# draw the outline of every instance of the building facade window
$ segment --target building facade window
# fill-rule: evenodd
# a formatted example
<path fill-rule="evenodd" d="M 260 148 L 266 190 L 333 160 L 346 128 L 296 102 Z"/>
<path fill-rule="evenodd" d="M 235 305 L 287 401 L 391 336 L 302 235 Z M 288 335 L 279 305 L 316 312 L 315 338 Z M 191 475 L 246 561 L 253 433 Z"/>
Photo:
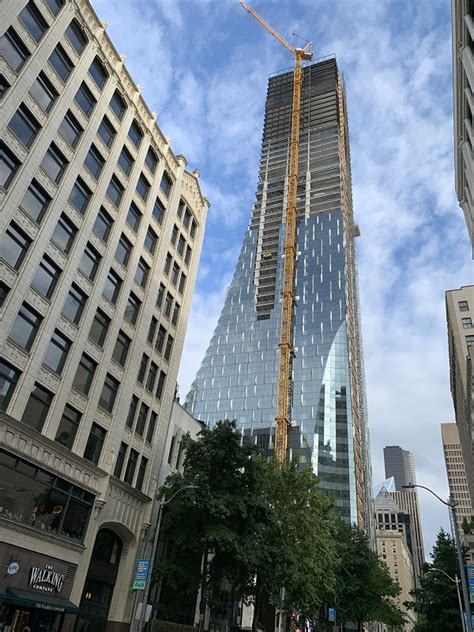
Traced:
<path fill-rule="evenodd" d="M 92 196 L 92 192 L 91 191 L 80 176 L 79 176 L 74 184 L 68 199 L 69 203 L 82 215 L 84 215 L 89 203 Z"/>
<path fill-rule="evenodd" d="M 82 315 L 87 301 L 87 296 L 79 287 L 74 284 L 72 284 L 71 288 L 66 298 L 63 306 L 62 313 L 68 320 L 77 325 L 80 321 Z"/>
<path fill-rule="evenodd" d="M 111 320 L 102 310 L 98 309 L 94 317 L 89 334 L 89 339 L 96 344 L 99 348 L 103 348 L 110 326 Z"/>
<path fill-rule="evenodd" d="M 49 58 L 49 63 L 60 79 L 65 82 L 69 76 L 74 66 L 71 60 L 67 54 L 62 46 L 58 43 L 56 47 L 52 52 Z"/>
<path fill-rule="evenodd" d="M 150 365 L 150 370 L 149 368 L 146 384 L 146 388 L 151 394 L 154 390 L 155 385 L 158 372 L 158 366 L 153 362 L 151 362 Z"/>
<path fill-rule="evenodd" d="M 132 448 L 130 451 L 124 478 L 124 481 L 132 486 L 135 473 L 137 463 L 138 459 L 138 452 Z"/>
<path fill-rule="evenodd" d="M 132 244 L 124 234 L 122 234 L 117 245 L 115 255 L 115 259 L 125 267 L 126 267 L 129 261 L 131 255 L 132 249 Z"/>
<path fill-rule="evenodd" d="M 148 460 L 146 457 L 142 456 L 141 459 L 139 468 L 137 476 L 136 485 L 135 484 L 136 489 L 140 491 L 142 490 L 146 472 Z"/>
<path fill-rule="evenodd" d="M 180 306 L 178 303 L 175 303 L 173 311 L 172 319 L 172 323 L 175 327 L 176 326 L 179 318 Z"/>
<path fill-rule="evenodd" d="M 143 354 L 142 357 L 137 377 L 137 381 L 141 384 L 143 384 L 148 365 L 148 363 L 150 359 L 146 354 Z"/>
<path fill-rule="evenodd" d="M 153 208 L 152 214 L 156 221 L 161 225 L 162 223 L 165 211 L 165 208 L 163 204 L 157 197 Z"/>
<path fill-rule="evenodd" d="M 130 293 L 125 310 L 124 315 L 124 320 L 130 324 L 135 325 L 137 321 L 141 305 L 141 303 L 137 297 L 132 293 Z"/>
<path fill-rule="evenodd" d="M 151 173 L 155 173 L 158 162 L 158 158 L 157 158 L 156 154 L 150 146 L 146 155 L 145 159 L 145 163 L 149 169 Z"/>
<path fill-rule="evenodd" d="M 44 255 L 39 265 L 31 285 L 35 289 L 46 298 L 50 299 L 53 294 L 59 280 L 61 269 L 46 255 Z"/>
<path fill-rule="evenodd" d="M 154 231 L 150 228 L 149 228 L 146 234 L 145 239 L 144 245 L 147 250 L 153 255 L 155 253 L 158 240 L 158 237 Z"/>
<path fill-rule="evenodd" d="M 118 91 L 115 91 L 111 99 L 110 103 L 110 107 L 118 119 L 121 121 L 125 112 L 126 108 L 125 102 L 121 96 Z"/>
<path fill-rule="evenodd" d="M 118 364 L 124 368 L 126 362 L 131 343 L 130 338 L 121 330 L 120 330 L 117 337 L 114 349 L 112 355 L 113 360 Z"/>
<path fill-rule="evenodd" d="M 9 27 L 5 33 L 0 38 L 0 54 L 5 60 L 12 70 L 16 73 L 20 70 L 30 55 L 29 51 L 13 28 Z"/>
<path fill-rule="evenodd" d="M 164 193 L 166 197 L 169 197 L 171 191 L 172 185 L 173 184 L 171 178 L 166 171 L 163 174 L 160 184 L 160 188 L 163 193 Z"/>
<path fill-rule="evenodd" d="M 98 57 L 95 57 L 89 69 L 89 73 L 99 89 L 103 87 L 108 77 L 108 74 L 104 66 L 104 65 Z"/>
<path fill-rule="evenodd" d="M 43 218 L 46 211 L 51 201 L 51 198 L 36 180 L 33 180 L 26 191 L 20 204 L 21 207 L 29 217 L 39 224 Z"/>
<path fill-rule="evenodd" d="M 3 450 L 0 453 L 0 479 L 8 484 L 9 493 L 3 495 L 0 514 L 16 522 L 27 525 L 31 528 L 78 543 L 83 542 L 87 529 L 94 502 L 94 495 L 42 469 Z"/>
<path fill-rule="evenodd" d="M 129 409 L 126 420 L 126 426 L 130 429 L 132 429 L 139 401 L 138 397 L 134 395 L 133 394 L 131 401 Z"/>
<path fill-rule="evenodd" d="M 106 147 L 110 148 L 113 142 L 116 132 L 114 128 L 108 119 L 104 116 L 100 125 L 97 132 Z"/>
<path fill-rule="evenodd" d="M 45 155 L 41 163 L 41 168 L 54 183 L 59 183 L 68 164 L 66 158 L 54 143 L 52 143 Z"/>
<path fill-rule="evenodd" d="M 46 22 L 34 3 L 30 0 L 28 3 L 20 13 L 18 17 L 21 22 L 30 35 L 36 42 L 40 41 L 48 27 Z"/>
<path fill-rule="evenodd" d="M 164 355 L 165 360 L 169 361 L 172 351 L 174 340 L 172 336 L 168 335 Z"/>
<path fill-rule="evenodd" d="M 139 412 L 135 428 L 135 433 L 141 437 L 143 436 L 147 418 L 149 410 L 149 407 L 142 402 Z"/>
<path fill-rule="evenodd" d="M 134 120 L 131 125 L 129 131 L 128 136 L 134 145 L 137 149 L 140 145 L 143 137 L 143 133 L 138 123 Z"/>
<path fill-rule="evenodd" d="M 56 16 L 64 5 L 64 0 L 44 0 L 45 3 L 51 12 L 53 16 Z"/>
<path fill-rule="evenodd" d="M 166 375 L 164 371 L 160 371 L 160 375 L 159 375 L 157 387 L 156 394 L 155 393 L 157 399 L 161 399 L 163 392 L 166 380 Z"/>
<path fill-rule="evenodd" d="M 0 142 L 0 187 L 7 191 L 13 179 L 21 164 L 18 159 L 4 143 Z"/>
<path fill-rule="evenodd" d="M 124 173 L 128 176 L 132 170 L 134 159 L 128 150 L 124 145 L 118 159 L 118 164 Z"/>
<path fill-rule="evenodd" d="M 111 375 L 107 373 L 104 383 L 100 397 L 99 403 L 99 407 L 109 413 L 112 413 L 120 385 L 120 382 Z"/>
<path fill-rule="evenodd" d="M 55 441 L 67 448 L 72 449 L 80 422 L 82 416 L 80 412 L 75 409 L 66 403 L 58 428 L 55 438 Z"/>
<path fill-rule="evenodd" d="M 119 206 L 124 192 L 124 188 L 118 179 L 114 174 L 109 183 L 106 194 L 112 203 L 117 207 Z"/>
<path fill-rule="evenodd" d="M 160 284 L 157 296 L 156 304 L 157 308 L 161 309 L 165 292 L 165 288 L 164 284 L 160 283 Z"/>
<path fill-rule="evenodd" d="M 88 119 L 96 103 L 96 100 L 92 93 L 85 83 L 83 82 L 79 88 L 74 98 L 77 104 Z"/>
<path fill-rule="evenodd" d="M 11 223 L 5 232 L 1 241 L 1 248 L 0 257 L 16 270 L 19 270 L 24 259 L 27 253 L 32 241 L 29 236 L 16 225 L 17 224 Z"/>
<path fill-rule="evenodd" d="M 97 250 L 88 242 L 82 256 L 79 266 L 79 271 L 89 280 L 93 282 L 96 276 L 98 268 L 100 264 L 101 257 Z"/>
<path fill-rule="evenodd" d="M 138 263 L 136 272 L 135 277 L 135 282 L 143 288 L 147 287 L 146 286 L 150 270 L 150 268 L 146 262 L 141 258 Z"/>
<path fill-rule="evenodd" d="M 10 84 L 4 76 L 4 75 L 0 73 L 0 100 L 2 100 L 5 95 L 10 87 L 11 87 Z"/>
<path fill-rule="evenodd" d="M 8 128 L 13 134 L 26 148 L 30 148 L 34 140 L 40 129 L 40 124 L 25 105 L 21 104 L 11 119 L 8 125 Z"/>
<path fill-rule="evenodd" d="M 53 234 L 51 238 L 55 245 L 67 255 L 71 249 L 78 231 L 77 227 L 73 224 L 67 216 L 63 213 L 60 217 L 55 227 Z"/>
<path fill-rule="evenodd" d="M 462 326 L 464 329 L 468 329 L 472 328 L 472 318 L 468 317 L 470 318 L 461 318 Z"/>
<path fill-rule="evenodd" d="M 116 461 L 114 469 L 114 477 L 120 478 L 122 473 L 128 447 L 126 443 L 121 442 Z"/>
<path fill-rule="evenodd" d="M 22 416 L 22 421 L 39 432 L 41 432 L 49 412 L 54 396 L 52 393 L 40 385 L 35 383 Z"/>
<path fill-rule="evenodd" d="M 94 233 L 106 244 L 112 228 L 113 222 L 112 218 L 103 207 L 101 207 L 96 218 L 93 228 Z"/>
<path fill-rule="evenodd" d="M 30 94 L 43 111 L 48 114 L 58 97 L 58 93 L 56 89 L 43 71 L 41 71 L 30 88 Z"/>
<path fill-rule="evenodd" d="M 159 328 L 157 337 L 155 345 L 155 350 L 160 354 L 161 354 L 164 346 L 164 342 L 166 337 L 166 329 L 162 326 L 164 325 L 160 325 Z"/>
<path fill-rule="evenodd" d="M 83 132 L 83 128 L 80 125 L 76 118 L 69 109 L 61 123 L 58 130 L 60 134 L 66 142 L 71 148 L 75 148 Z"/>
<path fill-rule="evenodd" d="M 59 331 L 55 330 L 43 360 L 43 364 L 61 376 L 72 342 Z"/>
<path fill-rule="evenodd" d="M 74 49 L 78 55 L 81 55 L 87 43 L 87 39 L 77 21 L 74 18 L 66 29 L 65 34 L 69 42 Z"/>
<path fill-rule="evenodd" d="M 155 335 L 158 323 L 158 319 L 153 316 L 150 322 L 149 328 L 147 336 L 147 341 L 151 344 L 153 344 L 153 342 Z"/>
<path fill-rule="evenodd" d="M 93 380 L 97 366 L 97 363 L 86 355 L 83 354 L 79 363 L 73 382 L 73 388 L 83 395 L 88 396 Z"/>
<path fill-rule="evenodd" d="M 84 163 L 90 174 L 97 180 L 101 173 L 104 165 L 105 164 L 105 160 L 97 148 L 93 143 L 86 157 Z"/>
<path fill-rule="evenodd" d="M 42 321 L 42 317 L 26 303 L 23 303 L 19 311 L 10 331 L 9 339 L 21 348 L 27 351 L 30 351 L 35 339 Z"/>
<path fill-rule="evenodd" d="M 93 423 L 86 446 L 84 452 L 84 457 L 88 460 L 97 465 L 99 462 L 102 450 L 106 435 L 106 431 L 102 427 L 95 423 Z"/>
<path fill-rule="evenodd" d="M 469 306 L 468 301 L 460 301 L 458 303 L 459 309 L 462 313 L 463 312 L 469 311 Z"/>
<path fill-rule="evenodd" d="M 157 418 L 157 414 L 156 412 L 152 410 L 147 431 L 146 440 L 147 443 L 151 444 L 153 441 L 156 425 Z"/>
<path fill-rule="evenodd" d="M 110 269 L 106 280 L 104 286 L 103 292 L 103 296 L 108 300 L 114 305 L 116 304 L 120 291 L 122 283 L 122 279 L 118 275 L 113 269 Z"/>
<path fill-rule="evenodd" d="M 139 178 L 137 183 L 136 190 L 141 199 L 145 201 L 147 200 L 150 188 L 150 184 L 146 178 L 145 178 L 142 173 Z"/>
<path fill-rule="evenodd" d="M 141 212 L 139 210 L 136 205 L 132 202 L 127 215 L 126 222 L 135 233 L 137 233 L 139 228 L 142 216 Z"/>
<path fill-rule="evenodd" d="M 5 412 L 7 409 L 12 397 L 18 381 L 21 374 L 20 370 L 13 366 L 3 358 L 0 358 L 0 412 Z"/>

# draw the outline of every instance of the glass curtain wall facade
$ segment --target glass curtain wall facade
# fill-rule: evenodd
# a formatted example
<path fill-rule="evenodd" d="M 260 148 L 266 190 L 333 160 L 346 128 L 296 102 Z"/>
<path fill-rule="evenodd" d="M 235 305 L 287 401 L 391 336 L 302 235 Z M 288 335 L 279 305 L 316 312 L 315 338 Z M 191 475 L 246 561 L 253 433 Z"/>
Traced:
<path fill-rule="evenodd" d="M 320 479 L 321 488 L 334 498 L 337 510 L 346 519 L 367 526 L 370 483 L 362 355 L 360 336 L 354 238 L 358 233 L 352 214 L 350 164 L 343 84 L 334 58 L 305 66 L 303 75 L 298 194 L 297 260 L 295 276 L 294 347 L 290 396 L 292 426 L 289 439 L 289 457 L 311 465 Z M 287 72 L 269 78 L 258 187 L 250 221 L 235 272 L 220 318 L 204 359 L 186 399 L 186 406 L 194 416 L 211 426 L 221 419 L 235 419 L 245 439 L 259 444 L 267 454 L 272 454 L 277 388 L 277 368 L 284 239 L 283 215 L 286 204 L 293 73 Z"/>

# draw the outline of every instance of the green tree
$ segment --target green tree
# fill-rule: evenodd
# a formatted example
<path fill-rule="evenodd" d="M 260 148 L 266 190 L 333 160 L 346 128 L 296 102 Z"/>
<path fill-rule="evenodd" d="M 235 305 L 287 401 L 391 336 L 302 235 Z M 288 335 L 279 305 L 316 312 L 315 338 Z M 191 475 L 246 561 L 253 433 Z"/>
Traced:
<path fill-rule="evenodd" d="M 455 584 L 441 572 L 434 569 L 439 569 L 453 578 L 458 573 L 456 552 L 454 540 L 441 528 L 431 554 L 432 563 L 424 565 L 424 574 L 420 580 L 420 586 L 411 593 L 414 598 L 413 602 L 406 603 L 414 610 L 418 617 L 415 632 L 462 632 L 462 624 L 460 618 L 457 593 Z"/>
<path fill-rule="evenodd" d="M 349 525 L 343 521 L 339 521 L 337 531 L 337 538 L 340 563 L 337 574 L 335 597 L 338 619 L 346 622 L 351 621 L 361 622 L 366 621 L 376 621 L 396 628 L 403 625 L 404 617 L 402 612 L 395 602 L 395 598 L 400 594 L 399 584 L 393 581 L 386 566 L 371 548 L 366 535 L 355 525 Z"/>
<path fill-rule="evenodd" d="M 155 577 L 162 576 L 180 594 L 195 594 L 201 586 L 200 612 L 203 616 L 206 606 L 216 603 L 224 584 L 238 597 L 255 602 L 254 628 L 258 621 L 262 604 L 279 602 L 280 588 L 285 587 L 284 608 L 288 611 L 294 609 L 311 615 L 317 612 L 327 592 L 334 590 L 336 559 L 331 501 L 318 490 L 317 481 L 309 469 L 300 469 L 294 465 L 281 465 L 258 454 L 254 446 L 240 445 L 241 436 L 230 421 L 221 421 L 212 430 L 204 429 L 196 442 L 187 437 L 184 447 L 186 451 L 183 474 L 174 474 L 167 479 L 161 491 L 162 495 L 170 499 L 178 489 L 186 488 L 170 502 L 163 520 L 163 528 L 170 536 L 166 558 L 155 571 Z"/>
<path fill-rule="evenodd" d="M 261 478 L 259 472 L 263 466 L 254 446 L 240 445 L 240 436 L 235 430 L 235 425 L 228 421 L 221 421 L 211 430 L 206 428 L 201 431 L 199 440 L 195 441 L 188 437 L 183 438 L 185 452 L 184 473 L 176 473 L 168 477 L 160 492 L 163 497 L 171 498 L 180 488 L 185 490 L 176 495 L 167 507 L 162 523 L 165 533 L 170 535 L 166 557 L 155 570 L 155 576 L 162 576 L 177 593 L 195 595 L 201 587 L 200 613 L 203 617 L 207 606 L 216 603 L 224 581 L 230 584 L 233 591 L 240 596 L 246 593 L 248 582 L 247 554 L 245 550 L 247 523 L 254 524 L 257 514 L 264 516 L 265 509 L 260 499 L 258 485 Z"/>

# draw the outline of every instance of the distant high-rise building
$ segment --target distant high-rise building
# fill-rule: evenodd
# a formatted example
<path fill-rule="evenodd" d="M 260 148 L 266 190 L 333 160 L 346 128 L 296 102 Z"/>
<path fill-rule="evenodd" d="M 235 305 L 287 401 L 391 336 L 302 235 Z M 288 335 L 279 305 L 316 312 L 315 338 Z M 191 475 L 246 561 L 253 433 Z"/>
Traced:
<path fill-rule="evenodd" d="M 455 418 L 460 440 L 471 505 L 474 506 L 474 472 L 473 439 L 474 406 L 472 396 L 474 375 L 472 366 L 474 351 L 474 285 L 470 285 L 446 292 L 446 306 L 451 390 L 455 414 Z"/>
<path fill-rule="evenodd" d="M 442 423 L 441 426 L 443 449 L 450 494 L 451 499 L 456 503 L 456 515 L 460 533 L 463 536 L 462 523 L 464 519 L 471 521 L 473 514 L 472 506 L 467 481 L 462 450 L 458 430 L 456 423 Z"/>
<path fill-rule="evenodd" d="M 376 496 L 374 501 L 377 551 L 379 556 L 387 566 L 393 579 L 399 583 L 401 592 L 397 599 L 399 607 L 404 611 L 407 621 L 403 629 L 407 632 L 411 631 L 414 625 L 413 612 L 404 606 L 405 601 L 411 600 L 410 592 L 416 585 L 420 572 L 412 534 L 412 520 L 410 514 L 403 512 L 395 500 L 393 493 L 382 487 Z"/>
<path fill-rule="evenodd" d="M 453 70 L 454 151 L 455 163 L 455 186 L 459 203 L 463 211 L 471 243 L 474 248 L 474 156 L 473 149 L 474 127 L 473 121 L 474 115 L 474 100 L 472 95 L 474 90 L 474 56 L 473 52 L 474 34 L 474 6 L 471 0 L 452 0 L 452 48 Z"/>
<path fill-rule="evenodd" d="M 13 631 L 62 629 L 103 632 L 129 630 L 133 605 L 132 578 L 150 526 L 150 517 L 176 384 L 176 379 L 202 242 L 208 204 L 201 193 L 197 174 L 186 171 L 186 158 L 174 154 L 93 9 L 87 0 L 19 0 L 0 4 L 0 462 L 0 628 Z"/>
<path fill-rule="evenodd" d="M 384 449 L 385 474 L 387 478 L 393 477 L 395 482 L 395 487 L 397 491 L 403 490 L 404 486 L 416 483 L 416 479 L 414 461 L 412 453 L 403 449 L 399 446 L 386 446 Z"/>
<path fill-rule="evenodd" d="M 413 556 L 414 567 L 416 576 L 420 574 L 425 560 L 424 555 L 423 536 L 422 532 L 417 489 L 405 489 L 403 485 L 416 484 L 416 474 L 413 454 L 399 446 L 385 446 L 384 451 L 385 473 L 387 478 L 393 477 L 395 484 L 395 491 L 390 492 L 401 511 L 408 513 L 411 517 L 412 526 Z"/>
<path fill-rule="evenodd" d="M 333 497 L 337 511 L 345 518 L 367 527 L 366 521 L 372 519 L 369 450 L 356 266 L 355 238 L 360 234 L 353 216 L 347 115 L 343 81 L 334 58 L 307 65 L 303 70 L 297 214 L 297 234 L 292 376 L 289 396 L 292 426 L 289 439 L 289 453 L 303 463 L 311 463 L 323 490 Z M 284 211 L 288 185 L 288 157 L 294 72 L 285 72 L 269 78 L 258 187 L 253 211 L 232 282 L 219 320 L 204 359 L 186 400 L 186 407 L 198 418 L 211 425 L 223 418 L 235 419 L 245 439 L 256 443 L 268 453 L 273 453 L 276 407 L 278 354 L 285 226 Z"/>

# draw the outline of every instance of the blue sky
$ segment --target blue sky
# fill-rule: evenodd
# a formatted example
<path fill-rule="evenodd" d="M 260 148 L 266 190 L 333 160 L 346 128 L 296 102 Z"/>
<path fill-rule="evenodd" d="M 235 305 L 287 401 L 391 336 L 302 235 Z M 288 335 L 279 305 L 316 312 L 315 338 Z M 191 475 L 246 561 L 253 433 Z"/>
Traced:
<path fill-rule="evenodd" d="M 374 482 L 384 478 L 382 446 L 397 443 L 415 454 L 418 480 L 446 497 L 448 492 L 438 424 L 454 419 L 449 387 L 444 291 L 474 281 L 467 231 L 454 194 L 451 69 L 450 4 L 448 0 L 307 0 L 272 1 L 256 0 L 251 4 L 290 41 L 301 43 L 292 33 L 313 41 L 316 58 L 335 53 L 347 86 L 355 214 L 362 232 L 358 242 L 362 316 Z M 181 392 L 184 396 L 199 366 L 223 304 L 249 218 L 255 192 L 267 76 L 292 65 L 291 56 L 233 0 L 91 0 L 100 18 L 108 22 L 108 32 L 119 52 L 127 55 L 126 65 L 136 83 L 141 84 L 150 109 L 158 112 L 157 120 L 176 153 L 185 153 L 191 169 L 200 167 L 202 188 L 212 203 L 179 379 Z M 444 506 L 422 493 L 420 499 L 427 554 L 440 525 L 448 525 Z"/>

